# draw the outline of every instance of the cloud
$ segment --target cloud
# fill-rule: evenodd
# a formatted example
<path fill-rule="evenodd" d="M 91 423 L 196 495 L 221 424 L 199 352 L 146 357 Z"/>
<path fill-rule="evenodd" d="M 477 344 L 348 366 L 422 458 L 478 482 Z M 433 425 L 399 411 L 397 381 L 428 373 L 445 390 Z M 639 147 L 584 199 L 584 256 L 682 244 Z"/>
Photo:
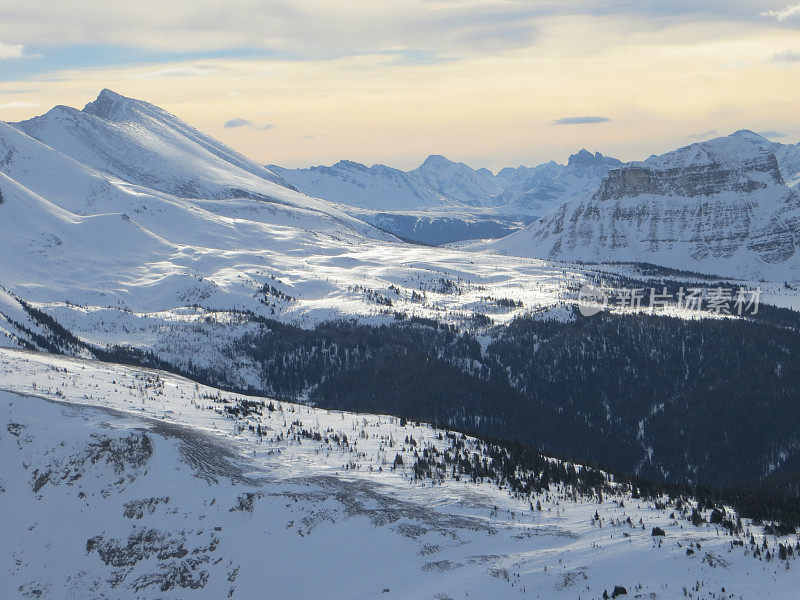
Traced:
<path fill-rule="evenodd" d="M 606 117 L 594 116 L 577 116 L 575 117 L 566 117 L 557 119 L 553 121 L 554 125 L 589 124 L 604 123 L 608 122 L 612 119 Z"/>
<path fill-rule="evenodd" d="M 782 138 L 787 137 L 787 134 L 776 131 L 769 130 L 765 131 L 758 132 L 758 134 L 765 138 Z"/>
<path fill-rule="evenodd" d="M 690 139 L 705 139 L 718 134 L 718 131 L 715 129 L 712 129 L 698 133 L 692 134 L 687 137 Z"/>
<path fill-rule="evenodd" d="M 185 66 L 181 66 L 151 70 L 142 73 L 138 73 L 133 77 L 140 78 L 177 78 L 200 77 L 215 74 L 220 71 L 220 67 L 214 67 L 203 65 L 189 65 Z"/>
<path fill-rule="evenodd" d="M 93 45 L 163 53 L 213 53 L 227 51 L 245 56 L 254 52 L 264 56 L 310 60 L 395 51 L 428 60 L 438 52 L 444 60 L 453 55 L 473 55 L 531 46 L 537 36 L 537 19 L 556 12 L 545 0 L 528 3 L 514 2 L 410 0 L 383 4 L 372 0 L 348 0 L 340 5 L 321 0 L 233 0 L 223 3 L 213 0 L 173 0 L 167 9 L 161 0 L 142 0 L 123 9 L 105 0 L 84 0 L 80 16 L 69 3 L 54 3 L 50 0 L 30 0 L 4 12 L 3 25 L 15 35 L 8 42 L 35 46 L 37 50 L 54 52 L 92 40 Z"/>
<path fill-rule="evenodd" d="M 542 0 L 402 0 L 395 2 L 352 0 L 332 3 L 327 0 L 175 0 L 140 0 L 122 5 L 104 0 L 81 0 L 82 11 L 75 11 L 73 3 L 48 0 L 25 0 L 3 11 L 4 47 L 28 57 L 34 52 L 42 58 L 19 70 L 20 78 L 74 68 L 151 64 L 220 58 L 310 61 L 381 55 L 393 59 L 395 65 L 437 65 L 484 56 L 493 59 L 548 42 L 556 29 L 589 27 L 591 32 L 612 29 L 622 32 L 606 45 L 625 44 L 625 38 L 705 26 L 703 40 L 727 38 L 729 29 L 719 25 L 734 23 L 756 30 L 759 11 L 779 8 L 786 0 L 647 0 L 583 0 L 577 3 Z M 577 44 L 563 44 L 570 54 L 592 54 L 604 49 L 588 35 Z M 154 71 L 141 77 L 174 78 L 204 75 L 190 70 Z M 7 73 L 0 75 L 0 80 L 10 80 Z"/>
<path fill-rule="evenodd" d="M 24 56 L 23 52 L 25 48 L 21 45 L 15 45 L 5 44 L 0 42 L 0 59 L 18 58 L 22 58 Z"/>
<path fill-rule="evenodd" d="M 222 126 L 226 128 L 251 127 L 254 125 L 251 121 L 241 118 L 236 118 L 226 121 Z"/>
<path fill-rule="evenodd" d="M 800 3 L 793 5 L 788 5 L 784 8 L 780 10 L 770 10 L 761 12 L 762 16 L 775 18 L 778 21 L 784 21 L 795 18 L 800 17 Z"/>
<path fill-rule="evenodd" d="M 789 63 L 800 62 L 800 53 L 794 50 L 788 49 L 785 51 L 773 54 L 771 58 L 771 62 L 784 63 Z"/>
<path fill-rule="evenodd" d="M 0 109 L 8 109 L 31 108 L 35 108 L 41 106 L 39 103 L 23 102 L 10 102 L 8 103 L 0 104 Z"/>
<path fill-rule="evenodd" d="M 263 125 L 258 125 L 244 118 L 234 118 L 227 121 L 222 126 L 227 129 L 244 127 L 255 130 L 268 130 L 273 129 L 276 125 L 268 123 Z"/>

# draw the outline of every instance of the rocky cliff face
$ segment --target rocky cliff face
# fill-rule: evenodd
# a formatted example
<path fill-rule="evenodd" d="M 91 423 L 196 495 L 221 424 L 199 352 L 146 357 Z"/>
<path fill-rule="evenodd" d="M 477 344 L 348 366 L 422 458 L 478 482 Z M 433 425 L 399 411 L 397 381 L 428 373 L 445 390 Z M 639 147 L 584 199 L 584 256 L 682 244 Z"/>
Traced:
<path fill-rule="evenodd" d="M 731 136 L 693 145 L 637 163 L 631 163 L 610 171 L 594 193 L 568 202 L 522 231 L 496 243 L 494 247 L 504 252 L 559 260 L 645 262 L 721 275 L 794 279 L 800 275 L 800 196 L 785 184 L 776 156 L 760 137 L 741 132 Z"/>
<path fill-rule="evenodd" d="M 680 155 L 689 154 L 693 147 L 677 150 L 676 155 L 668 160 L 656 160 L 634 163 L 610 171 L 601 183 L 594 198 L 601 201 L 647 195 L 677 196 L 691 198 L 716 195 L 724 192 L 749 193 L 775 185 L 784 184 L 776 156 L 769 150 L 753 144 L 746 155 L 723 156 L 718 152 L 709 153 L 707 149 L 689 159 L 691 163 L 685 164 Z M 752 145 L 746 140 L 745 145 Z"/>

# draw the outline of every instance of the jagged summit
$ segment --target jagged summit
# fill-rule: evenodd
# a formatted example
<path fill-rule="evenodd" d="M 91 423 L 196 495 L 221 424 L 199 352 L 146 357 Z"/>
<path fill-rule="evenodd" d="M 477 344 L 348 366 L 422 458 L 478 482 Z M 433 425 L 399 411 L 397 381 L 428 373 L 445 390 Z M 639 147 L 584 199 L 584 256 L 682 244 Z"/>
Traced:
<path fill-rule="evenodd" d="M 611 166 L 622 165 L 621 161 L 615 158 L 605 156 L 599 152 L 592 153 L 585 149 L 582 149 L 576 153 L 571 155 L 568 160 L 568 166 Z"/>
<path fill-rule="evenodd" d="M 360 170 L 368 170 L 367 166 L 361 163 L 355 161 L 344 159 L 334 164 L 332 168 L 344 168 Z"/>
<path fill-rule="evenodd" d="M 59 105 L 43 115 L 11 125 L 52 148 L 80 162 L 129 182 L 183 197 L 222 198 L 246 194 L 271 195 L 276 184 L 285 188 L 289 185 L 269 170 L 188 124 L 165 110 L 144 101 L 127 97 L 104 88 L 94 101 L 87 103 L 82 111 Z"/>
<path fill-rule="evenodd" d="M 440 154 L 431 154 L 415 169 L 411 173 L 415 172 L 425 177 L 432 173 L 437 178 L 446 173 L 458 173 L 463 177 L 473 180 L 481 179 L 485 177 L 464 163 L 454 161 Z"/>
<path fill-rule="evenodd" d="M 464 164 L 462 163 L 456 163 L 452 161 L 444 156 L 439 154 L 431 154 L 424 160 L 420 167 L 431 168 L 441 168 L 459 164 Z"/>
<path fill-rule="evenodd" d="M 103 119 L 114 121 L 122 121 L 132 119 L 136 110 L 148 109 L 166 115 L 170 114 L 165 111 L 149 103 L 124 96 L 105 87 L 99 94 L 96 99 L 86 104 L 82 112 L 96 116 Z"/>

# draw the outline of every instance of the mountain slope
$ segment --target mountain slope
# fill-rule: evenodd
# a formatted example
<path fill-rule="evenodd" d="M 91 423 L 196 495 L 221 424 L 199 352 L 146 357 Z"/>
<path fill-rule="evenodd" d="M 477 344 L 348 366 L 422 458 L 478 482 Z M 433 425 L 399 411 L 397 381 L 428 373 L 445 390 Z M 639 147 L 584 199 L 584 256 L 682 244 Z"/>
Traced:
<path fill-rule="evenodd" d="M 430 155 L 420 166 L 413 170 L 409 174 L 419 179 L 444 198 L 448 198 L 460 203 L 470 206 L 492 206 L 493 198 L 501 192 L 502 188 L 498 185 L 484 172 L 478 172 L 463 163 L 456 163 L 440 155 Z"/>
<path fill-rule="evenodd" d="M 617 159 L 604 156 L 598 152 L 593 154 L 584 149 L 570 156 L 567 165 L 550 162 L 534 167 L 504 168 L 497 174 L 496 179 L 504 189 L 497 201 L 529 210 L 533 214 L 542 215 L 570 199 L 593 191 L 610 169 L 623 164 Z"/>
<path fill-rule="evenodd" d="M 462 163 L 457 163 L 439 155 L 431 155 L 417 168 L 407 172 L 380 165 L 367 166 L 350 161 L 341 161 L 329 167 L 318 166 L 307 169 L 286 169 L 271 164 L 269 168 L 306 193 L 359 208 L 381 211 L 413 211 L 436 209 L 459 209 L 471 215 L 470 208 L 501 209 L 497 215 L 540 215 L 577 194 L 594 188 L 610 168 L 621 164 L 619 160 L 582 150 L 570 157 L 567 166 L 552 162 L 533 167 L 504 168 L 496 176 L 486 169 L 475 170 Z"/>
<path fill-rule="evenodd" d="M 188 125 L 162 109 L 145 102 L 125 97 L 106 89 L 81 111 L 65 106 L 57 106 L 44 115 L 13 125 L 45 144 L 82 163 L 135 184 L 182 197 L 207 198 L 233 197 L 248 193 L 263 193 L 273 184 L 285 187 L 286 183 L 268 170 Z"/>
<path fill-rule="evenodd" d="M 111 597 L 162 598 L 254 598 L 267 591 L 285 597 L 379 598 L 598 598 L 610 594 L 647 597 L 681 597 L 685 588 L 695 599 L 790 597 L 799 579 L 794 535 L 778 535 L 728 507 L 679 494 L 674 497 L 616 482 L 601 472 L 530 453 L 518 463 L 501 447 L 448 431 L 387 416 L 330 411 L 263 398 L 237 396 L 158 371 L 0 349 L 0 425 L 0 454 L 4 467 L 0 484 L 0 509 L 8 518 L 0 543 L 8 597 L 74 599 Z"/>
<path fill-rule="evenodd" d="M 536 263 L 508 259 L 502 266 L 494 259 L 476 262 L 472 253 L 410 246 L 344 211 L 342 206 L 278 185 L 243 158 L 220 159 L 224 148 L 158 108 L 105 91 L 83 112 L 63 107 L 16 126 L 0 121 L 0 232 L 6 260 L 0 261 L 0 285 L 21 299 L 56 314 L 73 333 L 94 344 L 162 345 L 176 351 L 173 327 L 182 330 L 188 348 L 227 321 L 232 321 L 211 343 L 227 346 L 255 324 L 236 326 L 248 316 L 291 321 L 304 327 L 342 316 L 393 321 L 397 315 L 434 316 L 470 323 L 478 312 L 506 321 L 523 305 L 508 309 L 498 305 L 490 294 L 504 295 L 507 285 L 533 302 L 555 303 L 560 272 Z M 518 280 L 537 282 L 521 291 Z M 210 348 L 201 362 L 216 360 Z M 258 375 L 248 371 L 246 380 L 257 381 Z M 448 293 L 452 286 L 462 290 L 459 296 Z M 179 353 L 178 361 L 189 360 L 189 353 Z"/>
<path fill-rule="evenodd" d="M 571 156 L 566 166 L 552 162 L 534 167 L 505 168 L 496 176 L 487 169 L 475 170 L 462 163 L 457 163 L 439 155 L 431 155 L 417 168 L 407 172 L 378 164 L 369 167 L 350 161 L 341 161 L 331 166 L 316 166 L 305 169 L 287 169 L 273 165 L 268 167 L 303 192 L 353 207 L 352 214 L 404 238 L 436 245 L 469 239 L 496 238 L 509 234 L 568 199 L 593 189 L 612 166 L 621 164 L 618 160 L 583 151 Z"/>
<path fill-rule="evenodd" d="M 570 261 L 605 262 L 647 262 L 675 268 L 729 276 L 791 280 L 800 277 L 800 195 L 786 185 L 772 147 L 752 132 L 738 132 L 732 135 L 693 145 L 637 163 L 630 163 L 609 172 L 595 192 L 570 201 L 525 229 L 489 246 L 496 250 L 512 254 Z"/>
<path fill-rule="evenodd" d="M 493 196 L 502 191 L 492 180 L 490 176 L 477 172 L 462 163 L 455 163 L 441 156 L 431 155 L 415 170 L 406 172 L 379 164 L 370 167 L 351 161 L 341 161 L 329 167 L 316 166 L 305 169 L 288 169 L 272 165 L 268 167 L 303 192 L 332 201 L 360 208 L 384 211 L 411 211 L 429 209 L 489 205 Z"/>

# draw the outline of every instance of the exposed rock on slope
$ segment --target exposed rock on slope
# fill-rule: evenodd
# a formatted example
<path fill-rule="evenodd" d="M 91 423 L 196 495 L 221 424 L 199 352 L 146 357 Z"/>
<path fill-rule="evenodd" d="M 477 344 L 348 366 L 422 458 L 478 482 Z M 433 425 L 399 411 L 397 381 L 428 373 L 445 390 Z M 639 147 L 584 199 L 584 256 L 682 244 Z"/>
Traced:
<path fill-rule="evenodd" d="M 696 144 L 659 156 L 611 170 L 594 193 L 568 202 L 522 231 L 491 245 L 496 249 L 507 253 L 569 261 L 644 262 L 720 275 L 756 278 L 795 279 L 800 275 L 800 258 L 796 250 L 800 244 L 800 196 L 785 184 L 774 149 L 766 140 L 750 132 L 738 132 L 730 136 Z"/>

